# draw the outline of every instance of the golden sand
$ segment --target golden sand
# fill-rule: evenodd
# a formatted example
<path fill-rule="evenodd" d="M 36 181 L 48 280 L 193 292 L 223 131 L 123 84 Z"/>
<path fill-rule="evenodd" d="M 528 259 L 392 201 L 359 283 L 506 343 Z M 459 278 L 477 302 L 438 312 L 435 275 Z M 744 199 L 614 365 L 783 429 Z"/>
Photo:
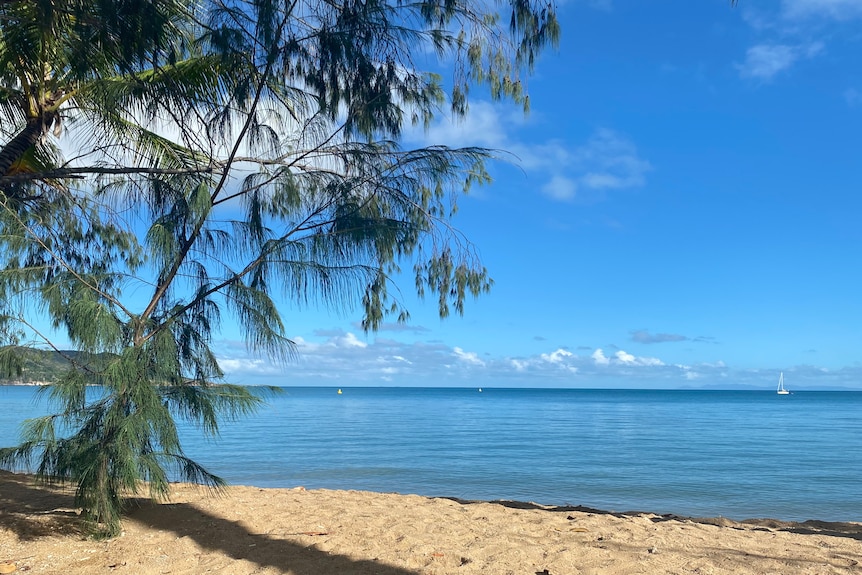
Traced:
<path fill-rule="evenodd" d="M 36 487 L 30 477 L 0 472 L 0 565 L 17 573 L 80 575 L 117 573 L 135 575 L 177 574 L 406 575 L 427 574 L 556 575 L 599 574 L 862 574 L 862 523 L 793 523 L 765 520 L 738 523 L 725 519 L 699 519 L 641 513 L 617 513 L 512 502 L 470 502 L 420 496 L 346 491 L 233 487 L 220 497 L 190 485 L 175 484 L 170 503 L 139 502 L 129 513 L 122 536 L 105 542 L 85 538 L 69 492 Z"/>

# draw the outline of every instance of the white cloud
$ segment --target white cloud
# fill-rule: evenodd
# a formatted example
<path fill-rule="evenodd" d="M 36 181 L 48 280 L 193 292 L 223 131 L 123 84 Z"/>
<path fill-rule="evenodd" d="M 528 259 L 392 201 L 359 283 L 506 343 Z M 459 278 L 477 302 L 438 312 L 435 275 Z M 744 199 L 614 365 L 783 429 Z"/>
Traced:
<path fill-rule="evenodd" d="M 769 13 L 758 6 L 753 5 L 750 3 L 745 3 L 744 5 L 740 4 L 737 9 L 739 8 L 743 21 L 756 31 L 761 32 L 766 30 L 770 30 L 775 28 L 777 24 L 777 19 L 774 14 Z"/>
<path fill-rule="evenodd" d="M 779 73 L 788 69 L 801 59 L 812 59 L 824 51 L 824 44 L 820 42 L 810 42 L 803 44 L 792 45 L 786 44 L 759 44 L 748 49 L 746 55 L 745 61 L 737 66 L 741 76 L 768 81 Z"/>
<path fill-rule="evenodd" d="M 300 336 L 291 338 L 300 354 L 312 352 L 317 353 L 320 347 L 326 347 L 331 349 L 360 348 L 366 348 L 368 344 L 360 340 L 351 332 L 347 332 L 340 330 L 334 330 L 330 331 L 318 331 L 315 335 L 322 336 L 327 338 L 324 343 L 311 342 Z"/>
<path fill-rule="evenodd" d="M 356 347 L 363 348 L 367 347 L 367 343 L 360 341 L 352 332 L 347 332 L 343 337 L 335 339 L 335 345 L 337 346 Z"/>
<path fill-rule="evenodd" d="M 571 200 L 577 195 L 578 184 L 571 178 L 557 174 L 552 176 L 550 180 L 542 187 L 542 192 L 553 199 L 560 200 Z"/>
<path fill-rule="evenodd" d="M 630 366 L 649 367 L 660 367 L 666 365 L 660 359 L 648 357 L 640 357 L 621 350 L 617 351 L 612 358 L 606 356 L 601 348 L 594 351 L 591 357 L 595 364 L 601 366 L 610 366 L 614 365 L 632 367 Z"/>
<path fill-rule="evenodd" d="M 558 364 L 562 362 L 566 359 L 574 356 L 572 353 L 564 349 L 560 348 L 549 354 L 541 354 L 541 358 L 545 361 L 550 363 L 554 363 Z"/>
<path fill-rule="evenodd" d="M 634 366 L 644 366 L 648 367 L 653 366 L 663 366 L 664 364 L 662 361 L 656 358 L 646 357 L 638 357 L 621 350 L 615 354 L 616 359 L 622 364 Z"/>
<path fill-rule="evenodd" d="M 599 192 L 632 188 L 644 185 L 646 173 L 651 169 L 650 163 L 639 156 L 636 146 L 621 134 L 606 128 L 597 129 L 584 144 L 577 145 L 558 139 L 527 143 L 523 141 L 524 132 L 532 125 L 521 113 L 486 102 L 478 101 L 471 104 L 468 116 L 462 120 L 443 119 L 425 131 L 415 130 L 406 134 L 406 140 L 422 145 L 481 146 L 511 153 L 515 163 L 525 170 L 529 179 L 542 179 L 543 183 L 536 187 L 553 200 L 570 201 L 583 192 Z"/>
<path fill-rule="evenodd" d="M 783 0 L 782 7 L 783 15 L 789 19 L 827 18 L 837 20 L 847 20 L 862 17 L 862 0 Z"/>
<path fill-rule="evenodd" d="M 485 364 L 478 356 L 475 352 L 465 352 L 462 348 L 458 347 L 453 347 L 453 353 L 459 360 L 472 365 L 484 366 Z"/>
<path fill-rule="evenodd" d="M 529 366 L 529 362 L 517 359 L 509 359 L 510 365 L 518 371 L 522 371 L 526 370 Z"/>
<path fill-rule="evenodd" d="M 285 366 L 278 366 L 260 358 L 242 357 L 231 341 L 222 346 L 227 357 L 218 359 L 230 382 L 248 384 L 263 383 L 277 385 L 413 385 L 436 386 L 445 385 L 568 387 L 649 387 L 672 388 L 691 382 L 695 385 L 749 385 L 772 389 L 774 370 L 743 370 L 730 368 L 721 361 L 688 365 L 667 363 L 656 357 L 642 357 L 619 349 L 609 356 L 600 348 L 595 348 L 590 355 L 577 355 L 564 348 L 517 357 L 486 356 L 437 342 L 403 342 L 377 337 L 362 345 L 352 345 L 346 331 L 333 330 L 317 336 L 318 342 L 296 336 L 298 360 Z M 812 366 L 795 367 L 794 381 L 801 380 L 804 371 L 809 386 L 840 385 L 857 388 L 862 378 L 862 367 L 828 371 Z"/>
<path fill-rule="evenodd" d="M 595 131 L 585 144 L 569 149 L 557 141 L 529 149 L 513 149 L 527 168 L 551 174 L 550 179 L 541 190 L 552 199 L 569 200 L 584 191 L 599 192 L 639 187 L 645 185 L 646 175 L 652 168 L 649 162 L 642 159 L 633 143 L 613 130 L 602 128 Z"/>
<path fill-rule="evenodd" d="M 469 112 L 466 117 L 460 118 L 446 117 L 437 122 L 424 131 L 420 128 L 408 131 L 407 138 L 416 141 L 420 141 L 427 145 L 446 145 L 454 147 L 479 146 L 495 149 L 505 149 L 508 142 L 507 129 L 507 124 L 515 124 L 519 121 L 509 111 L 507 116 L 501 107 L 485 101 L 475 101 L 470 103 Z"/>
<path fill-rule="evenodd" d="M 746 6 L 742 8 L 744 21 L 763 39 L 748 49 L 744 62 L 736 65 L 741 77 L 769 81 L 777 75 L 790 69 L 801 61 L 815 57 L 825 51 L 825 43 L 811 39 L 818 37 L 834 39 L 841 35 L 831 23 L 862 18 L 862 0 L 782 0 L 780 7 L 771 11 L 762 7 Z"/>
<path fill-rule="evenodd" d="M 551 167 L 559 168 L 569 162 L 574 150 L 563 141 L 558 139 L 552 139 L 545 142 L 527 145 L 523 144 L 513 144 L 513 148 L 509 148 L 516 156 L 520 166 L 529 171 L 543 171 Z"/>
<path fill-rule="evenodd" d="M 610 359 L 606 357 L 601 349 L 596 349 L 591 356 L 591 357 L 597 365 L 610 365 Z"/>
<path fill-rule="evenodd" d="M 778 73 L 791 67 L 798 58 L 798 51 L 789 45 L 772 45 L 760 44 L 748 49 L 744 63 L 738 66 L 741 76 L 766 80 L 770 80 Z"/>
<path fill-rule="evenodd" d="M 587 187 L 595 189 L 615 189 L 627 187 L 626 181 L 618 176 L 606 173 L 589 173 L 582 177 L 583 182 Z"/>
<path fill-rule="evenodd" d="M 233 372 L 240 372 L 248 374 L 261 375 L 274 375 L 283 371 L 280 367 L 262 359 L 244 358 L 219 358 L 218 363 L 222 370 L 228 373 Z"/>
<path fill-rule="evenodd" d="M 582 3 L 593 9 L 604 11 L 611 11 L 613 8 L 613 4 L 612 0 L 580 0 L 579 3 Z M 563 0 L 562 4 L 564 2 L 567 0 Z"/>

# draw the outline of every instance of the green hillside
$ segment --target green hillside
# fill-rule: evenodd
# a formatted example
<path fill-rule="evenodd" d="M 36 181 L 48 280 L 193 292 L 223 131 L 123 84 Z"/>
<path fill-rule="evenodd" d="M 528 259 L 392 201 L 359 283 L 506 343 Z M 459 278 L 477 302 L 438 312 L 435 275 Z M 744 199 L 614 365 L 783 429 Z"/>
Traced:
<path fill-rule="evenodd" d="M 104 358 L 106 354 L 95 355 L 76 351 L 52 351 L 21 347 L 6 346 L 0 349 L 0 385 L 14 383 L 35 383 L 54 382 L 69 368 L 71 359 L 82 364 L 91 364 Z"/>

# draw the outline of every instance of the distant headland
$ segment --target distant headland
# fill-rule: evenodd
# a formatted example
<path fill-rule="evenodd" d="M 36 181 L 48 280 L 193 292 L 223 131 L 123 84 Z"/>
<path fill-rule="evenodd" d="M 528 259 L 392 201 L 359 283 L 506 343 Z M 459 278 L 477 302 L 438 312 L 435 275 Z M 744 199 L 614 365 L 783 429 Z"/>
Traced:
<path fill-rule="evenodd" d="M 49 385 L 57 381 L 68 369 L 70 365 L 70 360 L 84 364 L 90 364 L 103 358 L 104 354 L 95 355 L 71 350 L 63 350 L 59 351 L 38 349 L 19 346 L 5 346 L 0 348 L 0 365 L 3 369 L 0 375 L 0 385 L 39 386 Z"/>

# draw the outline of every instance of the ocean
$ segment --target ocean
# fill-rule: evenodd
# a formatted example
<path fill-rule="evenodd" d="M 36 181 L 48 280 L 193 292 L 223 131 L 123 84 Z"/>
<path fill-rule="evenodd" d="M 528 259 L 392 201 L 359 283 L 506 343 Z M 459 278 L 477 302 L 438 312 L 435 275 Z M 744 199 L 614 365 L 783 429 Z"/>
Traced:
<path fill-rule="evenodd" d="M 504 499 L 554 505 L 580 505 L 611 511 L 646 511 L 691 516 L 725 516 L 736 520 L 767 517 L 788 520 L 862 521 L 862 392 L 799 392 L 780 397 L 773 391 L 683 391 L 548 389 L 358 388 L 287 388 L 254 416 L 223 424 L 219 440 L 205 439 L 191 426 L 183 425 L 182 436 L 187 454 L 231 483 L 264 487 L 295 487 L 370 490 L 478 500 Z M 21 420 L 48 412 L 45 403 L 34 403 L 35 388 L 0 385 L 0 446 L 15 445 Z"/>

